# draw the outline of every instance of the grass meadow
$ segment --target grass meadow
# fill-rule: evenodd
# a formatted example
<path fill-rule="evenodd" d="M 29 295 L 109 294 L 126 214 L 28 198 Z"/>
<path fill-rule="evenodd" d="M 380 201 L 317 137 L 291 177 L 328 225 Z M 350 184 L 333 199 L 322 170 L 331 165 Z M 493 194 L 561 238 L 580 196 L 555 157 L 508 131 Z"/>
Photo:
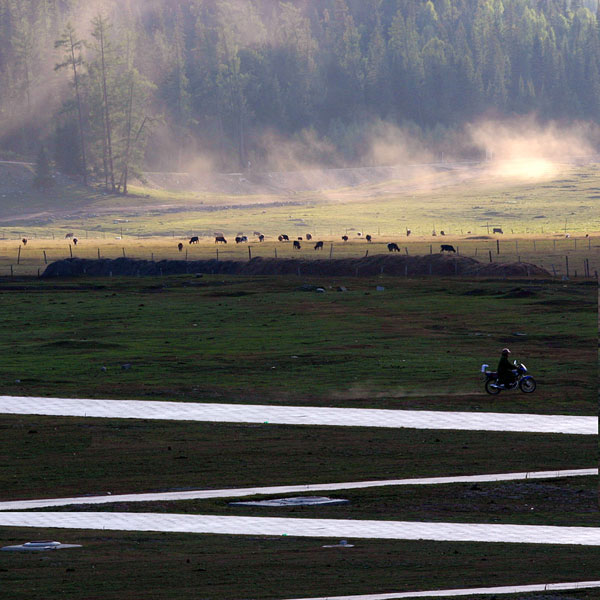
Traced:
<path fill-rule="evenodd" d="M 34 198 L 26 213 L 0 221 L 0 351 L 0 394 L 376 408 L 594 415 L 597 411 L 597 285 L 582 276 L 600 269 L 599 167 L 569 167 L 552 181 L 522 183 L 484 180 L 410 189 L 401 181 L 310 193 L 234 196 L 139 189 L 129 198 L 89 193 L 69 184 Z M 197 423 L 4 415 L 0 421 L 0 498 L 4 500 L 148 491 L 352 481 L 442 475 L 587 468 L 597 465 L 597 441 L 592 436 Z M 316 539 L 0 528 L 1 546 L 40 538 L 83 544 L 83 549 L 40 554 L 0 553 L 0 584 L 4 597 L 17 599 L 46 596 L 89 600 L 153 598 L 274 599 L 598 579 L 600 548 L 572 546 L 351 540 L 355 548 L 322 548 L 332 541 Z M 349 506 L 280 510 L 233 507 L 222 501 L 105 505 L 95 510 L 171 512 L 369 519 L 424 520 L 595 526 L 597 514 L 596 477 L 506 483 L 352 490 L 335 495 L 351 499 Z M 230 244 L 218 247 L 219 259 L 246 260 L 255 256 L 339 258 L 386 252 L 390 240 L 412 255 L 439 251 L 439 243 L 453 243 L 459 253 L 485 261 L 529 262 L 543 266 L 555 277 L 547 280 L 478 280 L 423 278 L 335 278 L 194 276 L 48 280 L 36 278 L 48 262 L 70 256 L 188 260 L 217 257 L 213 233 L 224 232 Z M 503 346 L 509 346 L 539 382 L 535 393 L 484 394 L 480 364 L 496 364 Z M 309 233 L 326 244 L 321 256 L 303 241 L 300 252 L 275 240 L 280 233 L 303 238 Z M 27 194 L 6 194 L 3 206 L 14 216 L 27 202 Z M 552 598 L 593 599 L 598 591 L 554 592 Z M 325 294 L 301 291 L 304 284 L 324 286 Z M 236 245 L 232 238 L 243 231 L 251 243 Z M 260 245 L 252 232 L 263 231 L 267 240 Z M 76 247 L 64 237 L 71 231 L 79 241 Z M 198 246 L 186 243 L 192 234 L 201 237 Z M 492 227 L 502 227 L 504 234 L 492 236 Z M 359 233 L 373 235 L 369 245 Z"/>

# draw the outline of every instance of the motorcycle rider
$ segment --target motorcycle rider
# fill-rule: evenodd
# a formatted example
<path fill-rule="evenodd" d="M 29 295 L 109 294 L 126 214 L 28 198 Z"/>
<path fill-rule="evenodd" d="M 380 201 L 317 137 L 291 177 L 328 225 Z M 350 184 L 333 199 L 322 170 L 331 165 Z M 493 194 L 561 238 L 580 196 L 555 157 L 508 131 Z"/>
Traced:
<path fill-rule="evenodd" d="M 505 386 L 507 387 L 514 382 L 516 378 L 515 366 L 509 362 L 508 356 L 512 352 L 507 348 L 503 348 L 501 352 L 501 357 L 498 365 L 497 372 L 498 376 L 497 383 L 500 386 Z"/>

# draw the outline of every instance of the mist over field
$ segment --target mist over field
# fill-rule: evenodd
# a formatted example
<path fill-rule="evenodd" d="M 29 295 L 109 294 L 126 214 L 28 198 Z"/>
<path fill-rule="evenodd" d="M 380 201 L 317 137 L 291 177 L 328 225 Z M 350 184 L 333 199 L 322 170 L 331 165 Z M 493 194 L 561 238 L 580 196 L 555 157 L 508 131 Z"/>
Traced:
<path fill-rule="evenodd" d="M 0 0 L 0 158 L 46 163 L 39 184 L 49 183 L 52 169 L 87 185 L 101 185 L 110 192 L 127 193 L 128 185 L 153 179 L 143 173 L 165 172 L 186 173 L 219 189 L 208 173 L 304 173 L 289 177 L 285 189 L 320 189 L 385 179 L 386 172 L 362 171 L 348 178 L 330 170 L 399 167 L 408 185 L 428 188 L 434 173 L 428 166 L 463 164 L 455 179 L 465 180 L 469 162 L 478 167 L 469 176 L 513 181 L 551 179 L 562 171 L 561 165 L 595 157 L 600 141 L 597 123 L 600 118 L 600 44 L 597 5 L 593 1 L 515 0 L 474 4 L 466 0 L 302 0 L 295 2 L 264 0 L 109 0 L 56 2 Z"/>

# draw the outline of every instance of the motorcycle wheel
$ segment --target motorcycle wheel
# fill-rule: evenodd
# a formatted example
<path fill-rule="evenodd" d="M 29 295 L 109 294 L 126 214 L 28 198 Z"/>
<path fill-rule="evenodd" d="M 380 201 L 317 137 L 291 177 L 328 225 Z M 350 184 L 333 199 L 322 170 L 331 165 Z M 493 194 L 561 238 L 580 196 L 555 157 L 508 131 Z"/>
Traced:
<path fill-rule="evenodd" d="M 530 393 L 534 392 L 537 386 L 535 380 L 531 377 L 526 377 L 519 382 L 519 387 L 522 392 L 526 393 Z"/>
<path fill-rule="evenodd" d="M 487 393 L 491 395 L 495 395 L 499 394 L 501 390 L 500 389 L 496 387 L 492 387 L 491 384 L 496 383 L 494 380 L 490 379 L 486 381 L 485 385 L 485 389 Z"/>

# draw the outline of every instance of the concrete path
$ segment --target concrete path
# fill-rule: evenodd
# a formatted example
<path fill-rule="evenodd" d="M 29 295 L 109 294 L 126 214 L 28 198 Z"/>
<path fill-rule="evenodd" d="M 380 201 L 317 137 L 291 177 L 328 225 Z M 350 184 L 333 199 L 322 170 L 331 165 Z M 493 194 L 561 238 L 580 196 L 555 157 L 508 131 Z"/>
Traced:
<path fill-rule="evenodd" d="M 18 527 L 135 531 L 194 533 L 236 535 L 368 539 L 380 539 L 518 543 L 600 546 L 600 527 L 586 527 L 527 526 L 523 525 L 360 520 L 254 517 L 144 513 L 78 512 L 0 512 L 0 527 Z"/>
<path fill-rule="evenodd" d="M 598 476 L 598 469 L 580 469 L 574 470 L 512 473 L 484 475 L 421 478 L 356 482 L 279 486 L 186 491 L 94 496 L 0 502 L 0 511 L 17 510 L 28 510 L 56 506 L 102 504 L 108 504 L 118 502 L 138 502 L 173 501 L 218 498 L 235 498 L 248 496 L 331 491 L 392 486 L 494 482 L 547 479 L 584 476 Z"/>
<path fill-rule="evenodd" d="M 241 423 L 261 423 L 303 425 L 343 426 L 488 431 L 499 431 L 598 435 L 598 416 L 547 415 L 503 413 L 389 410 L 282 406 L 140 401 L 96 400 L 0 396 L 0 413 L 90 417 L 151 419 Z"/>
<path fill-rule="evenodd" d="M 600 581 L 558 583 L 512 586 L 507 586 L 487 588 L 456 589 L 416 592 L 406 592 L 362 595 L 344 596 L 330 596 L 319 598 L 313 598 L 295 599 L 298 600 L 392 600 L 410 598 L 445 597 L 461 596 L 507 594 L 536 592 L 539 591 L 552 591 L 581 590 L 595 588 L 600 588 Z"/>

